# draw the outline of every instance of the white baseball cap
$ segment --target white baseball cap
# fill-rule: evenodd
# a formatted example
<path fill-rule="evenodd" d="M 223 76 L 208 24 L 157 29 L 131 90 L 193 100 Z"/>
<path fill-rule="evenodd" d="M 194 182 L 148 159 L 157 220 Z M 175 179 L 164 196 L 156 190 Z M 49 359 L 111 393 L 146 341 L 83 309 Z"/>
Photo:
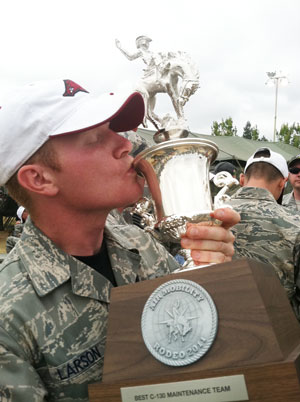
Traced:
<path fill-rule="evenodd" d="M 255 152 L 248 160 L 245 167 L 245 173 L 250 165 L 257 162 L 263 162 L 268 163 L 272 165 L 279 170 L 282 175 L 284 178 L 288 178 L 288 168 L 287 163 L 284 157 L 280 154 L 271 150 L 272 149 L 266 148 L 260 148 L 255 151 Z M 258 155 L 262 152 L 269 156 L 262 156 Z"/>
<path fill-rule="evenodd" d="M 75 133 L 109 122 L 112 130 L 116 132 L 121 132 L 135 129 L 142 123 L 145 111 L 143 96 L 136 91 L 129 96 L 119 95 L 108 93 L 97 96 L 93 95 L 72 80 L 57 79 L 48 81 L 39 81 L 25 86 L 11 93 L 0 107 L 0 185 L 4 185 L 21 166 L 51 137 L 64 134 Z"/>

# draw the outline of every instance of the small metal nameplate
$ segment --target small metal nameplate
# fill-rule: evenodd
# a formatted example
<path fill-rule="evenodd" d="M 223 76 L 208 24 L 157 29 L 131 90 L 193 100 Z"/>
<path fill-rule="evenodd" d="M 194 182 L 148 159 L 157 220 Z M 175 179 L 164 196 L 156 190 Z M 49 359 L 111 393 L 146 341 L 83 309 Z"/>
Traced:
<path fill-rule="evenodd" d="M 151 401 L 193 402 L 197 402 L 201 401 L 206 402 L 222 402 L 245 401 L 249 400 L 247 389 L 245 381 L 244 375 L 235 375 L 229 376 L 212 378 L 178 382 L 130 387 L 121 388 L 121 392 L 122 402 Z"/>

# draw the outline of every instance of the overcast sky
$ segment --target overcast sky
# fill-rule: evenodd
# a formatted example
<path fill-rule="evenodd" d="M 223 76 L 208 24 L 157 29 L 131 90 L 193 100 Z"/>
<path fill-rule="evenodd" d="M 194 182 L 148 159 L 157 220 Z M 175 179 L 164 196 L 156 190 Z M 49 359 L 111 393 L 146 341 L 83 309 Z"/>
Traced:
<path fill-rule="evenodd" d="M 284 123 L 300 123 L 300 0 L 154 0 L 145 2 L 141 0 L 0 0 L 1 19 L 0 30 L 1 39 L 0 66 L 0 104 L 6 92 L 18 86 L 41 79 L 64 78 L 72 79 L 90 91 L 130 91 L 141 76 L 144 65 L 142 60 L 129 61 L 115 46 L 115 37 L 120 40 L 124 48 L 134 53 L 136 36 L 146 35 L 152 38 L 151 51 L 174 51 L 179 50 L 187 52 L 196 63 L 200 74 L 200 88 L 190 99 L 185 108 L 185 112 L 191 131 L 210 135 L 212 122 L 231 117 L 238 130 L 238 135 L 242 135 L 245 124 L 249 120 L 253 126 L 257 125 L 261 136 L 265 135 L 269 139 L 273 138 L 275 103 L 275 88 L 266 86 L 267 71 L 281 71 L 291 81 L 287 86 L 279 88 L 278 96 L 277 129 Z M 159 115 L 173 110 L 166 95 L 159 95 L 157 111 Z"/>

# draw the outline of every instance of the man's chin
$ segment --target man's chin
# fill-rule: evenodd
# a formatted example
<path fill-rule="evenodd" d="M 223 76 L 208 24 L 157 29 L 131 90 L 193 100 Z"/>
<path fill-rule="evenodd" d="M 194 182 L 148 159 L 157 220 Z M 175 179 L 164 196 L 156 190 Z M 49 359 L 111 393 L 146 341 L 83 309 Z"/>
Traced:
<path fill-rule="evenodd" d="M 143 176 L 137 175 L 137 181 L 139 185 L 143 188 L 144 188 L 145 184 L 145 178 Z"/>
<path fill-rule="evenodd" d="M 128 202 L 126 207 L 133 207 L 138 201 L 142 199 L 143 195 L 143 189 L 141 189 L 141 191 L 135 196 L 137 197 L 134 197 L 130 200 Z"/>

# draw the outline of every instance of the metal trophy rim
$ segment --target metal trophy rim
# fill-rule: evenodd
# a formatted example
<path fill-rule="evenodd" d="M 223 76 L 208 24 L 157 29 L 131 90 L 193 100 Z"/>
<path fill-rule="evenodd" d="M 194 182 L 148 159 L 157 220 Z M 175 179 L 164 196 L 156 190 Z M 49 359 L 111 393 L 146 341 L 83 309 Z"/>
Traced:
<path fill-rule="evenodd" d="M 153 151 L 162 150 L 166 148 L 175 147 L 183 144 L 186 145 L 206 145 L 210 146 L 213 153 L 210 159 L 211 163 L 215 161 L 219 152 L 219 148 L 218 148 L 217 144 L 212 141 L 206 139 L 198 138 L 180 138 L 178 139 L 170 140 L 162 142 L 158 144 L 156 144 L 140 152 L 134 159 L 134 164 L 136 164 L 140 159 L 153 152 Z"/>

